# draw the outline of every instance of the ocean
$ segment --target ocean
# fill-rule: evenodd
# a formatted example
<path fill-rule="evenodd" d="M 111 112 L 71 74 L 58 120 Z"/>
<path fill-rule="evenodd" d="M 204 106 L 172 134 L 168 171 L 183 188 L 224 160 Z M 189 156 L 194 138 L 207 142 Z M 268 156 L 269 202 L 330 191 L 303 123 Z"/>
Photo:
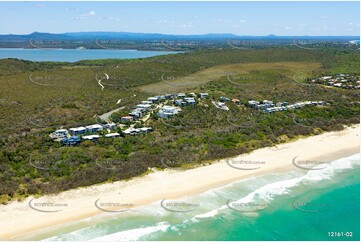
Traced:
<path fill-rule="evenodd" d="M 333 161 L 326 167 L 322 165 L 323 169 L 303 170 L 296 168 L 292 171 L 251 177 L 199 194 L 174 201 L 166 200 L 118 213 L 104 213 L 100 215 L 41 232 L 25 239 L 38 240 L 83 240 L 106 241 L 137 240 L 245 240 L 249 241 L 274 240 L 348 240 L 360 241 L 360 153 L 352 156 Z"/>
<path fill-rule="evenodd" d="M 74 62 L 82 60 L 114 59 L 128 59 L 143 58 L 157 56 L 161 55 L 182 53 L 183 52 L 165 51 L 149 51 L 127 50 L 119 50 L 97 49 L 33 49 L 11 48 L 0 48 L 0 59 L 7 58 L 15 58 L 25 60 L 35 61 L 68 62 Z"/>

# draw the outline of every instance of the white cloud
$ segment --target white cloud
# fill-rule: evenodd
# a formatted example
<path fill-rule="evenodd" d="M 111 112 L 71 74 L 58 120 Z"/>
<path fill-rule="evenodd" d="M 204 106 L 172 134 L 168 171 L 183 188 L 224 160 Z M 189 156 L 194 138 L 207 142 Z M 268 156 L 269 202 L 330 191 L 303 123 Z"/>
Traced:
<path fill-rule="evenodd" d="M 92 17 L 96 15 L 97 14 L 93 11 L 91 11 L 84 13 L 79 15 L 79 16 L 71 18 L 73 20 L 83 20 L 89 18 L 87 17 Z"/>
<path fill-rule="evenodd" d="M 238 21 L 241 23 L 245 23 L 247 21 L 243 20 Z"/>
<path fill-rule="evenodd" d="M 95 16 L 96 15 L 94 11 L 90 11 L 90 12 L 79 15 L 82 17 L 86 17 Z"/>

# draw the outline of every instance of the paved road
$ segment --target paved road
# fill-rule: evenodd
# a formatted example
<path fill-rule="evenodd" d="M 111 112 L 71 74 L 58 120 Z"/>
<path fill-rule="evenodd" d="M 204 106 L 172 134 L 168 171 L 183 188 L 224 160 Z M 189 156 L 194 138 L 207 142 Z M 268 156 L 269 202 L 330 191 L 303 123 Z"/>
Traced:
<path fill-rule="evenodd" d="M 110 115 L 114 113 L 115 112 L 117 112 L 125 108 L 125 106 L 118 108 L 111 111 L 103 114 L 99 116 L 100 119 L 104 121 L 109 121 L 109 119 Z"/>

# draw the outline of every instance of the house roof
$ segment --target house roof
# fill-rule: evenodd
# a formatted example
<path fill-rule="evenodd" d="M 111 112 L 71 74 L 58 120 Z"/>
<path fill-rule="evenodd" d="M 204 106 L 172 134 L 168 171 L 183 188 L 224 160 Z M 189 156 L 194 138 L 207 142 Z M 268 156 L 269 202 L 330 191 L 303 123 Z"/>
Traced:
<path fill-rule="evenodd" d="M 101 137 L 98 135 L 86 135 L 88 136 L 84 136 L 81 138 L 86 139 L 96 139 Z"/>
<path fill-rule="evenodd" d="M 75 128 L 71 128 L 68 130 L 73 131 L 83 131 L 87 129 L 84 127 L 77 127 Z"/>
<path fill-rule="evenodd" d="M 120 136 L 120 134 L 118 133 L 108 133 L 110 134 L 106 134 L 105 137 L 113 137 Z"/>
<path fill-rule="evenodd" d="M 149 104 L 138 104 L 137 107 L 142 108 L 149 108 L 152 106 Z"/>
<path fill-rule="evenodd" d="M 99 128 L 100 129 L 101 128 L 102 130 L 103 126 L 99 124 L 94 124 L 92 125 L 86 126 L 87 129 L 95 129 Z"/>

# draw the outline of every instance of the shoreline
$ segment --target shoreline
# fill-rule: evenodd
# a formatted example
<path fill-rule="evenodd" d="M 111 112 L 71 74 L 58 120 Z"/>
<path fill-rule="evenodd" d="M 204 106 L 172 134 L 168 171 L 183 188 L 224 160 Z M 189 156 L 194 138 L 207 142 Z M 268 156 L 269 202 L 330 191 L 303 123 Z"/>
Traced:
<path fill-rule="evenodd" d="M 292 161 L 296 157 L 300 160 L 311 160 L 321 162 L 326 162 L 353 155 L 360 152 L 360 142 L 359 138 L 360 126 L 356 125 L 337 132 L 330 132 L 305 138 L 271 147 L 261 148 L 250 153 L 214 162 L 210 165 L 198 167 L 186 170 L 172 170 L 156 171 L 141 177 L 137 177 L 127 181 L 119 181 L 70 190 L 54 195 L 49 195 L 37 198 L 29 197 L 20 202 L 13 201 L 7 205 L 0 205 L 0 211 L 6 219 L 0 221 L 1 230 L 0 235 L 0 240 L 12 240 L 24 237 L 41 230 L 63 225 L 69 222 L 74 222 L 100 214 L 107 213 L 96 207 L 97 200 L 104 203 L 125 203 L 132 204 L 136 207 L 159 201 L 163 199 L 175 199 L 204 192 L 211 189 L 223 186 L 236 181 L 258 175 L 301 169 L 295 166 Z M 68 204 L 60 212 L 40 212 L 30 208 L 29 203 L 32 199 L 36 202 L 47 202 Z M 233 167 L 228 164 L 239 164 L 244 161 L 263 162 L 257 165 L 245 164 Z M 124 209 L 127 207 L 113 207 L 109 210 Z"/>

